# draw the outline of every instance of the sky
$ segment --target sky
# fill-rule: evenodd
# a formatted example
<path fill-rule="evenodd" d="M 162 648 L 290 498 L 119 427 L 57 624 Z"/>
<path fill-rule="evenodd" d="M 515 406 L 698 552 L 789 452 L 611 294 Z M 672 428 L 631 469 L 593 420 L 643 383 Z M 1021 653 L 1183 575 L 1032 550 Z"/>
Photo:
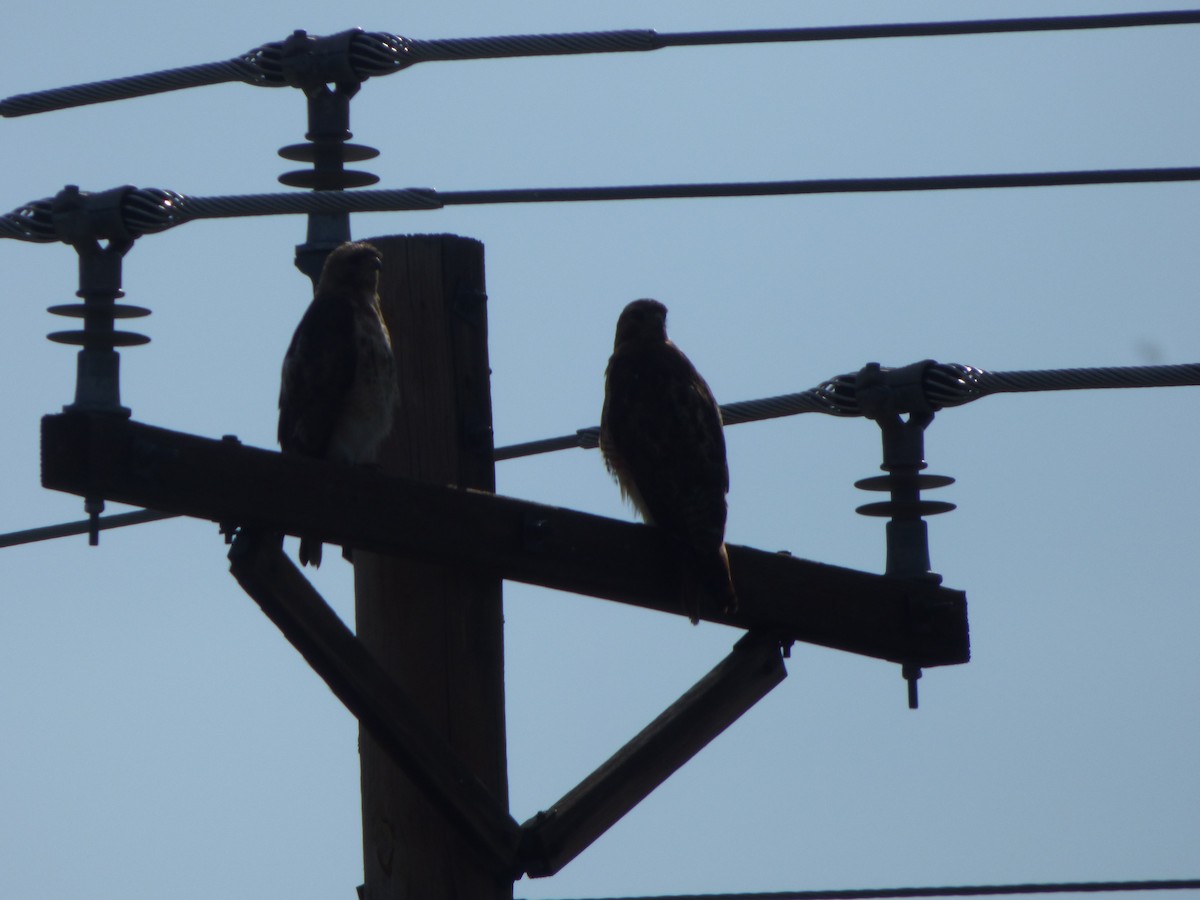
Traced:
<path fill-rule="evenodd" d="M 925 672 L 919 711 L 908 711 L 898 666 L 804 644 L 794 647 L 787 680 L 557 876 L 514 886 L 528 900 L 689 893 L 1200 877 L 1200 666 L 1195 578 L 1196 388 L 999 395 L 939 414 L 925 435 L 929 471 L 958 480 L 933 496 L 959 508 L 930 522 L 932 567 L 969 598 L 972 662 Z M 928 358 L 996 371 L 1197 362 L 1200 185 L 1159 185 L 483 207 L 355 216 L 354 237 L 453 232 L 486 244 L 496 445 L 554 436 L 597 424 L 615 317 L 630 299 L 655 296 L 670 308 L 669 331 L 725 403 L 800 391 L 874 361 L 895 367 Z M 215 524 L 175 520 L 104 533 L 97 549 L 78 536 L 0 551 L 0 898 L 349 899 L 362 877 L 356 722 L 232 580 Z M 1200 28 L 1179 28 L 661 50 L 653 53 L 426 64 L 366 83 L 351 105 L 353 139 L 383 151 L 365 167 L 388 188 L 471 189 L 947 174 L 1196 165 Z M 0 17 L 0 96 L 229 58 L 300 28 L 322 35 L 357 26 L 420 38 L 641 28 L 666 32 L 1187 8 L 1187 4 L 1059 0 L 948 2 L 527 2 L 180 4 L 8 4 Z M 300 216 L 194 222 L 138 241 L 124 260 L 126 300 L 154 311 L 134 324 L 153 342 L 122 352 L 122 400 L 141 422 L 273 449 L 280 361 L 309 290 L 291 262 Z M 506 686 L 511 812 L 519 822 L 552 804 L 727 654 L 739 631 L 587 598 L 506 583 Z M 307 125 L 300 92 L 228 84 L 0 122 L 0 212 L 77 185 L 94 192 L 126 184 L 204 196 L 281 191 L 279 147 L 302 140 Z M 883 522 L 853 513 L 868 497 L 852 484 L 879 471 L 878 428 L 863 420 L 806 415 L 729 428 L 729 541 L 867 571 L 884 569 Z M 0 533 L 81 519 L 81 500 L 40 487 L 38 421 L 73 400 L 74 351 L 43 339 L 66 325 L 45 308 L 74 300 L 77 264 L 69 247 L 1 240 L 0 400 Z M 596 451 L 575 450 L 498 464 L 500 493 L 632 521 Z M 311 580 L 349 623 L 353 619 L 351 569 L 334 555 Z"/>

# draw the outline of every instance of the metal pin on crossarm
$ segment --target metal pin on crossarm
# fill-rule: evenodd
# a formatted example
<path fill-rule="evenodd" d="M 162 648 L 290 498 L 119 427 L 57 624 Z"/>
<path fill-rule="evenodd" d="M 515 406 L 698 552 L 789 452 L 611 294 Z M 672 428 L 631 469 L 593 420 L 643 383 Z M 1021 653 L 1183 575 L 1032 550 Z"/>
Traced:
<path fill-rule="evenodd" d="M 128 417 L 131 411 L 120 403 L 118 347 L 149 343 L 147 335 L 115 330 L 115 319 L 146 317 L 151 311 L 141 307 L 115 303 L 125 294 L 121 289 L 122 259 L 133 245 L 136 236 L 127 228 L 122 206 L 124 197 L 132 189 L 127 187 L 94 194 L 83 193 L 77 186 L 69 185 L 53 199 L 51 215 L 56 237 L 76 250 L 79 260 L 79 288 L 77 295 L 84 303 L 55 305 L 48 309 L 52 314 L 83 319 L 83 329 L 53 332 L 48 336 L 51 341 L 78 346 L 75 398 L 64 410 L 107 414 Z M 85 508 L 89 521 L 89 545 L 97 546 L 99 538 L 99 518 L 105 507 L 103 498 L 86 497 Z"/>
<path fill-rule="evenodd" d="M 941 584 L 941 576 L 931 571 L 927 526 L 923 516 L 949 512 L 956 507 L 951 503 L 921 499 L 920 490 L 943 487 L 953 483 L 954 478 L 920 473 L 927 466 L 924 457 L 924 431 L 934 418 L 934 410 L 927 400 L 924 389 L 925 371 L 934 363 L 928 360 L 898 369 L 885 369 L 876 363 L 867 364 L 858 374 L 854 392 L 864 415 L 877 423 L 881 430 L 883 449 L 882 469 L 888 474 L 859 480 L 854 486 L 864 490 L 889 492 L 891 499 L 859 506 L 857 512 L 864 515 L 891 517 L 886 526 L 886 574 L 936 584 Z M 902 673 L 908 685 L 908 706 L 914 710 L 918 707 L 917 681 L 921 676 L 921 661 L 913 659 L 902 663 Z M 909 629 L 914 630 L 921 628 L 922 611 L 914 606 L 910 610 Z"/>

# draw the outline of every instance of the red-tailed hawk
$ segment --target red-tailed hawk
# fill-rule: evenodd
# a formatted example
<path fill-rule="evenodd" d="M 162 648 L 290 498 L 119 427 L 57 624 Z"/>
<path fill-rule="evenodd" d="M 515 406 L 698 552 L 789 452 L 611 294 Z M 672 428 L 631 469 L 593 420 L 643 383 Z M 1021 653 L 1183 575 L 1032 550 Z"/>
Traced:
<path fill-rule="evenodd" d="M 679 557 L 684 608 L 695 625 L 702 604 L 729 612 L 738 606 L 724 543 L 729 478 L 720 410 L 709 387 L 685 355 L 666 337 L 666 306 L 652 299 L 641 299 L 626 305 L 617 322 L 614 351 L 608 363 L 599 443 L 606 465 L 646 523 L 663 529 Z"/>
<path fill-rule="evenodd" d="M 379 308 L 378 286 L 382 262 L 378 250 L 368 243 L 347 243 L 338 246 L 327 257 L 312 301 L 296 329 L 284 359 L 279 404 L 278 439 L 283 451 L 352 464 L 375 463 L 381 445 L 391 429 L 398 388 L 390 337 Z M 298 555 L 302 564 L 321 565 L 321 541 L 303 537 Z"/>

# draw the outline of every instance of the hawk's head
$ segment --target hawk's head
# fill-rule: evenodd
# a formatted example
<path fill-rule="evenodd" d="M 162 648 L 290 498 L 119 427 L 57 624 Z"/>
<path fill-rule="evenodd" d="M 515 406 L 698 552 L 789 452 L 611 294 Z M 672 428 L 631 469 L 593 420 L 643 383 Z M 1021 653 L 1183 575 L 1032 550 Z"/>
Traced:
<path fill-rule="evenodd" d="M 382 259 L 380 253 L 373 245 L 363 242 L 346 242 L 334 249 L 326 258 L 317 291 L 336 291 L 367 292 L 372 296 L 377 292 L 379 274 L 382 268 Z"/>
<path fill-rule="evenodd" d="M 668 309 L 661 303 L 652 299 L 639 299 L 628 304 L 621 313 L 617 324 L 615 342 L 616 347 L 632 342 L 655 341 L 666 341 L 665 321 Z"/>

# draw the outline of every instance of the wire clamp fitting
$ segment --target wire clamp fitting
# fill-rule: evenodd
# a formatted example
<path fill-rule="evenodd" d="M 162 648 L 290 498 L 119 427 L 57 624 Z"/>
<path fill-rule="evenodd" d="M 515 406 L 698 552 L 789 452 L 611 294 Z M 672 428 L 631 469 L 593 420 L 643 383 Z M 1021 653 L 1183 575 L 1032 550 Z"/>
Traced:
<path fill-rule="evenodd" d="M 83 329 L 53 332 L 47 338 L 57 343 L 78 346 L 75 398 L 64 410 L 129 417 L 130 410 L 120 404 L 119 357 L 116 348 L 149 343 L 149 336 L 115 329 L 115 319 L 147 317 L 151 310 L 115 302 L 125 295 L 121 288 L 122 258 L 132 247 L 136 236 L 128 230 L 123 210 L 125 197 L 134 189 L 126 187 L 90 195 L 72 184 L 59 193 L 51 202 L 51 216 L 57 238 L 77 250 L 79 265 L 79 296 L 84 303 L 49 306 L 50 314 L 82 319 Z M 99 518 L 105 507 L 103 498 L 89 497 L 84 500 L 89 522 L 89 546 L 99 545 Z"/>
<path fill-rule="evenodd" d="M 889 492 L 890 499 L 859 506 L 856 511 L 862 515 L 890 518 L 886 526 L 886 575 L 941 584 L 941 576 L 931 570 L 927 525 L 923 517 L 948 512 L 956 508 L 954 503 L 922 499 L 920 491 L 948 486 L 955 481 L 951 477 L 921 473 L 927 466 L 924 457 L 924 431 L 934 419 L 934 409 L 925 394 L 926 371 L 937 364 L 929 360 L 897 369 L 885 369 L 877 363 L 870 363 L 857 374 L 855 395 L 863 414 L 877 423 L 881 430 L 883 453 L 882 469 L 888 474 L 858 480 L 854 486 L 863 490 Z M 908 704 L 913 710 L 918 706 L 917 681 L 922 675 L 918 660 L 905 660 L 901 671 L 908 684 Z"/>
<path fill-rule="evenodd" d="M 347 169 L 344 164 L 376 158 L 380 151 L 365 145 L 349 143 L 350 101 L 373 71 L 355 55 L 365 46 L 379 50 L 379 38 L 395 36 L 368 35 L 357 29 L 325 37 L 313 37 L 299 30 L 279 45 L 278 60 L 282 77 L 286 83 L 303 91 L 307 99 L 308 121 L 307 142 L 285 146 L 277 152 L 286 160 L 311 163 L 312 168 L 290 171 L 279 176 L 278 180 L 285 185 L 319 191 L 339 191 L 376 184 L 380 178 L 369 172 Z M 316 285 L 326 257 L 334 248 L 351 238 L 348 212 L 309 214 L 306 241 L 296 247 L 295 265 Z"/>

